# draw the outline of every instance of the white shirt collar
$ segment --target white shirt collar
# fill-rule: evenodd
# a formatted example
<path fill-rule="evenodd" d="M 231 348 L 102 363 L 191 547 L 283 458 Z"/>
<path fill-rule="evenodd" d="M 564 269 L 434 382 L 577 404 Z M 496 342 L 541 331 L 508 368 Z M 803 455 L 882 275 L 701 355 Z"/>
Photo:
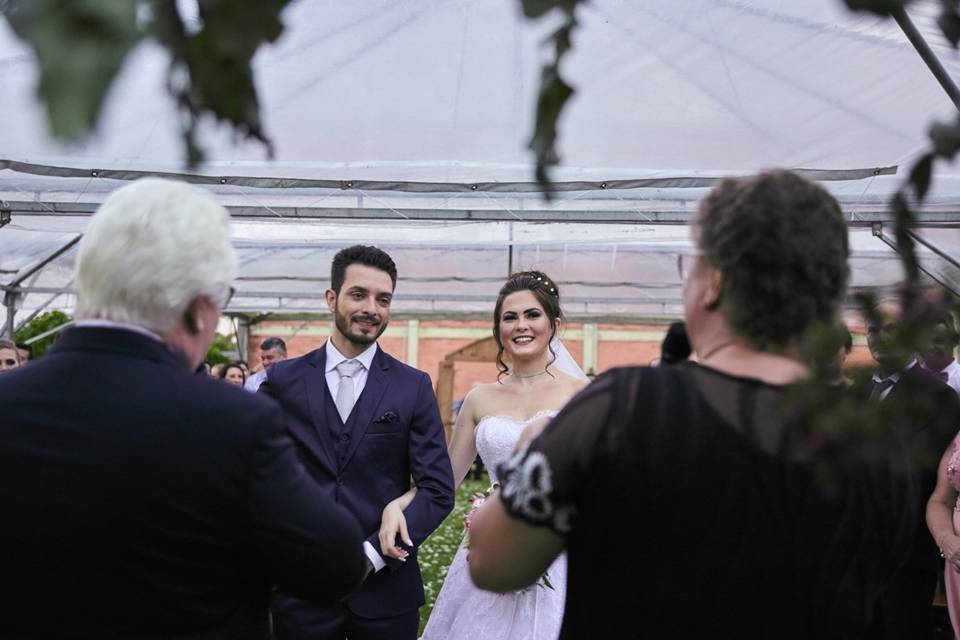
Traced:
<path fill-rule="evenodd" d="M 952 360 L 942 371 L 943 373 L 947 373 L 949 378 L 952 380 L 960 376 L 960 364 L 956 360 Z"/>
<path fill-rule="evenodd" d="M 325 372 L 328 373 L 335 369 L 338 364 L 346 360 L 350 359 L 339 352 L 333 344 L 332 339 L 328 339 L 325 346 L 326 354 Z M 371 369 L 372 363 L 377 351 L 377 343 L 375 342 L 354 359 L 360 362 L 367 372 Z"/>
<path fill-rule="evenodd" d="M 872 379 L 874 383 L 881 383 L 885 380 L 889 380 L 894 384 L 899 381 L 900 377 L 906 372 L 913 368 L 917 364 L 918 360 L 914 358 L 901 370 L 896 372 L 885 378 L 881 378 L 878 373 L 874 373 Z"/>
<path fill-rule="evenodd" d="M 73 321 L 72 326 L 82 328 L 104 328 L 125 330 L 140 334 L 165 344 L 165 341 L 157 334 L 143 327 L 132 324 L 100 319 L 86 319 Z"/>

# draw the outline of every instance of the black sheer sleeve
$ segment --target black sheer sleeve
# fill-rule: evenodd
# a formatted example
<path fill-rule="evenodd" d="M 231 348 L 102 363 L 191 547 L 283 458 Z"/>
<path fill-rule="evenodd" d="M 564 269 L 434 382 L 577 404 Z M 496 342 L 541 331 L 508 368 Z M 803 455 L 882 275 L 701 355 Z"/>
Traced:
<path fill-rule="evenodd" d="M 527 448 L 519 450 L 509 459 L 497 468 L 501 484 L 500 497 L 509 514 L 538 526 L 545 526 L 562 535 L 568 534 L 575 524 L 582 491 L 587 479 L 602 455 L 614 407 L 614 400 L 618 386 L 616 372 L 610 372 L 600 377 L 570 401 L 561 412 Z"/>

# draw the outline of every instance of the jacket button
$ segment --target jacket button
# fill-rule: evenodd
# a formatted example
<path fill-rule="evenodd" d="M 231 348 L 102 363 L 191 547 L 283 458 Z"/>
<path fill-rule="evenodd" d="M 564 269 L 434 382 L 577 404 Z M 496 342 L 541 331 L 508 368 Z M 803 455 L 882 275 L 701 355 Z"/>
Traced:
<path fill-rule="evenodd" d="M 344 434 L 340 436 L 341 443 L 342 442 L 347 442 L 350 440 L 350 436 L 346 434 Z"/>
<path fill-rule="evenodd" d="M 337 477 L 336 480 L 336 485 L 339 486 L 343 485 L 343 481 L 342 477 Z"/>

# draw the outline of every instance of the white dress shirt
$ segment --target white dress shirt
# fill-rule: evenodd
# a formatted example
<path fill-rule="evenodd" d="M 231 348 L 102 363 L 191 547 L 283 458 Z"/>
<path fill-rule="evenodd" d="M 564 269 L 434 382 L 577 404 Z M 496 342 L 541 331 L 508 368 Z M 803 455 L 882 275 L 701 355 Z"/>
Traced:
<path fill-rule="evenodd" d="M 377 343 L 373 344 L 355 358 L 349 358 L 340 353 L 333 344 L 332 340 L 328 339 L 325 346 L 326 354 L 325 376 L 328 389 L 332 399 L 336 401 L 337 394 L 340 384 L 340 375 L 336 368 L 341 362 L 351 359 L 358 361 L 362 365 L 361 369 L 354 374 L 352 378 L 354 386 L 354 398 L 359 399 L 360 395 L 365 387 L 369 371 L 377 350 Z"/>
<path fill-rule="evenodd" d="M 901 370 L 890 375 L 882 379 L 878 373 L 874 373 L 872 378 L 873 384 L 879 384 L 886 380 L 888 380 L 892 383 L 880 393 L 879 400 L 884 400 L 890 393 L 903 374 L 918 364 L 915 357 L 908 365 Z"/>
<path fill-rule="evenodd" d="M 946 383 L 960 395 L 960 365 L 955 359 L 942 370 L 942 373 L 946 373 L 948 377 Z"/>
<path fill-rule="evenodd" d="M 325 346 L 326 355 L 325 376 L 328 390 L 332 398 L 335 402 L 341 381 L 340 375 L 336 368 L 343 361 L 351 359 L 340 353 L 333 344 L 332 339 L 328 339 Z M 354 398 L 358 399 L 366 384 L 370 367 L 377 351 L 377 344 L 374 343 L 354 359 L 363 366 L 352 376 L 352 382 L 354 386 Z M 374 572 L 378 572 L 386 566 L 381 554 L 367 540 L 363 544 L 365 554 L 373 566 Z"/>

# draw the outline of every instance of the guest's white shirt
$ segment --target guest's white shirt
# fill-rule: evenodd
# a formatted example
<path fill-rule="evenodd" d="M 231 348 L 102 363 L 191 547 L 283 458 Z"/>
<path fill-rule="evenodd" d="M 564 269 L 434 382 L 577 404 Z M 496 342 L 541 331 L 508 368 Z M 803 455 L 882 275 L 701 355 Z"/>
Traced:
<path fill-rule="evenodd" d="M 960 365 L 955 359 L 940 372 L 948 374 L 946 383 L 960 395 Z"/>
<path fill-rule="evenodd" d="M 339 352 L 333 344 L 332 339 L 328 339 L 325 346 L 326 356 L 325 375 L 327 386 L 331 397 L 335 402 L 341 381 L 340 376 L 336 369 L 337 365 L 346 360 L 351 359 Z M 354 388 L 354 398 L 358 400 L 366 384 L 368 374 L 377 351 L 377 344 L 374 343 L 355 358 L 363 366 L 352 377 Z M 363 545 L 365 554 L 373 566 L 374 572 L 378 572 L 386 566 L 381 554 L 369 542 L 364 541 Z"/>

